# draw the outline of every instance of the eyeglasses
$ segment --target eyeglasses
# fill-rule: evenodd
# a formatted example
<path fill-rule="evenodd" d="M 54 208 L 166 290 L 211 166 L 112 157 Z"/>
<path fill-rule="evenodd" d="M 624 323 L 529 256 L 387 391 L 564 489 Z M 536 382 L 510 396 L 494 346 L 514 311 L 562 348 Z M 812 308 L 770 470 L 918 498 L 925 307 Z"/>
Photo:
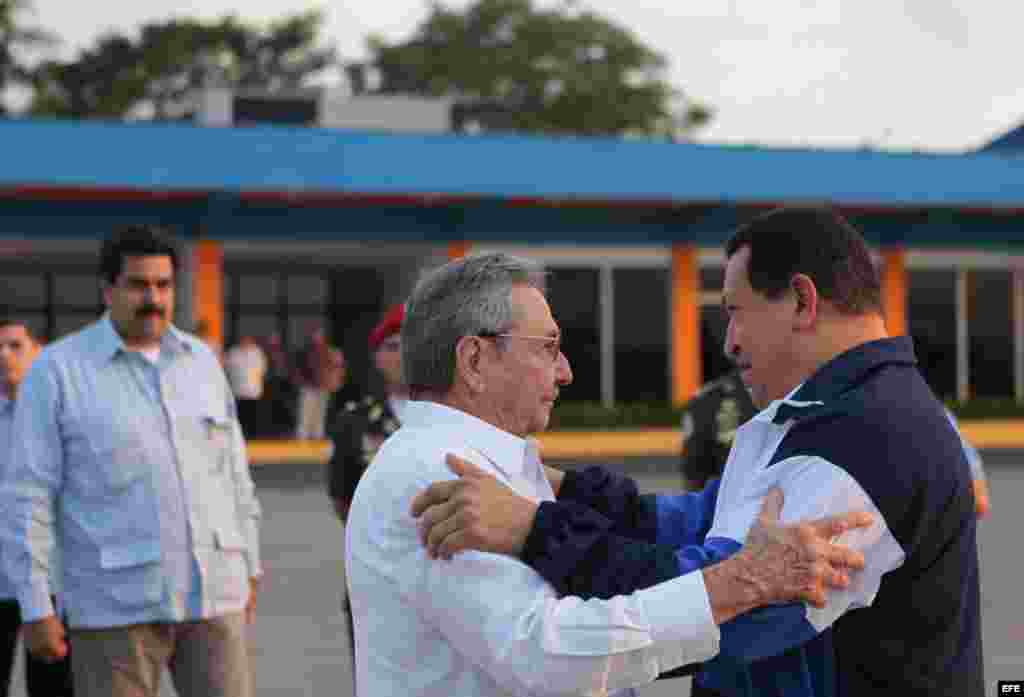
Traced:
<path fill-rule="evenodd" d="M 545 351 L 553 363 L 557 362 L 559 358 L 562 354 L 561 349 L 561 337 L 529 335 L 510 333 L 481 332 L 477 335 L 483 338 L 508 338 L 538 341 L 544 342 L 543 347 Z"/>

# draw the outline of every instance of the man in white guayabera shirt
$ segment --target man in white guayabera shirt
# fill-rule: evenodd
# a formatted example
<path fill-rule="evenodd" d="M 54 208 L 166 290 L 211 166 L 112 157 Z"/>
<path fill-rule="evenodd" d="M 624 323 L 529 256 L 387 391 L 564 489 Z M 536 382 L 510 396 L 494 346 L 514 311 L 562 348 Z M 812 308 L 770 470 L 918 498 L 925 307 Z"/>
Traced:
<path fill-rule="evenodd" d="M 401 334 L 403 373 L 411 395 L 400 430 L 386 441 L 356 488 L 346 531 L 346 570 L 355 626 L 357 694 L 368 697 L 379 695 L 495 696 L 499 695 L 598 694 L 649 683 L 666 670 L 713 657 L 719 650 L 718 625 L 754 607 L 798 598 L 823 605 L 826 587 L 847 587 L 850 570 L 862 568 L 863 556 L 827 541 L 849 528 L 870 524 L 870 515 L 851 514 L 796 528 L 778 527 L 766 514 L 738 554 L 719 564 L 634 593 L 605 600 L 562 597 L 529 566 L 508 556 L 469 551 L 450 560 L 432 559 L 422 544 L 410 508 L 414 497 L 432 481 L 454 477 L 444 461 L 454 442 L 465 445 L 457 452 L 534 501 L 551 501 L 555 496 L 530 435 L 544 429 L 561 388 L 573 380 L 569 364 L 561 351 L 560 332 L 542 292 L 542 273 L 533 263 L 499 253 L 458 259 L 425 276 L 410 298 Z"/>

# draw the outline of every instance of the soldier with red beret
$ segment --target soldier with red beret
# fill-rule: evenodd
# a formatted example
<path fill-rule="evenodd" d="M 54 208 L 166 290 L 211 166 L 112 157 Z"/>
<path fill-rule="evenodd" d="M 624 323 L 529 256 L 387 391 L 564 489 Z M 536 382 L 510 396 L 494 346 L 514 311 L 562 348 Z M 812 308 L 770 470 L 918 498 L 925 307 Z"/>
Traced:
<path fill-rule="evenodd" d="M 404 305 L 396 304 L 387 311 L 368 336 L 368 346 L 376 369 L 382 379 L 384 387 L 382 396 L 367 396 L 361 400 L 348 402 L 340 409 L 328 434 L 334 446 L 327 473 L 327 491 L 339 520 L 344 524 L 358 482 L 384 440 L 398 429 L 402 411 L 408 399 L 408 394 L 401 382 L 401 328 L 404 315 Z M 350 643 L 352 638 L 352 625 L 346 593 L 343 606 L 349 621 Z"/>

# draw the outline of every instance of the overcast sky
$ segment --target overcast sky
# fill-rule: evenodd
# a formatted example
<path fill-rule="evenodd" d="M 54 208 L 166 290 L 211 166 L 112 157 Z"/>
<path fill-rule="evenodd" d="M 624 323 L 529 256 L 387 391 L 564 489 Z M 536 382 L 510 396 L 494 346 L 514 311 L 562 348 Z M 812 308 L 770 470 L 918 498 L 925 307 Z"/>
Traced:
<path fill-rule="evenodd" d="M 1006 0 L 581 0 L 580 4 L 628 28 L 670 61 L 672 81 L 691 95 L 712 105 L 717 111 L 713 124 L 699 135 L 702 141 L 826 147 L 872 145 L 895 149 L 965 149 L 975 147 L 1024 120 L 1024 71 L 1020 66 L 1020 35 L 1024 20 L 1024 1 Z M 365 35 L 376 32 L 394 41 L 406 37 L 426 13 L 426 0 L 336 0 L 332 2 L 261 0 L 35 0 L 37 22 L 64 38 L 63 57 L 69 57 L 107 29 L 129 31 L 144 21 L 186 15 L 213 18 L 231 12 L 250 20 L 267 20 L 308 7 L 323 7 L 327 16 L 327 35 L 346 59 L 363 57 Z"/>

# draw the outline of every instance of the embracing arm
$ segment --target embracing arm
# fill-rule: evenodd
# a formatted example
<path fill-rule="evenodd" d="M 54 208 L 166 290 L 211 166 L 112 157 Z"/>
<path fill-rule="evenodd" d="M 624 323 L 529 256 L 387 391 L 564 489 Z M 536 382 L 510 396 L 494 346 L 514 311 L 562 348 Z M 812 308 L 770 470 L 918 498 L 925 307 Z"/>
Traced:
<path fill-rule="evenodd" d="M 571 476 L 577 473 L 567 473 L 565 487 L 584 494 L 591 483 L 612 482 L 594 489 L 628 492 L 615 500 L 625 503 L 616 509 L 625 512 L 617 525 L 614 519 L 580 502 L 585 496 L 540 503 L 521 550 L 521 557 L 560 592 L 585 597 L 608 597 L 646 587 L 684 573 L 696 570 L 721 559 L 715 549 L 704 550 L 703 538 L 710 525 L 718 490 L 717 479 L 701 492 L 676 495 L 641 496 L 628 494 L 630 487 L 635 493 L 635 482 L 606 473 Z M 631 518 L 632 526 L 620 523 L 623 517 Z"/>

